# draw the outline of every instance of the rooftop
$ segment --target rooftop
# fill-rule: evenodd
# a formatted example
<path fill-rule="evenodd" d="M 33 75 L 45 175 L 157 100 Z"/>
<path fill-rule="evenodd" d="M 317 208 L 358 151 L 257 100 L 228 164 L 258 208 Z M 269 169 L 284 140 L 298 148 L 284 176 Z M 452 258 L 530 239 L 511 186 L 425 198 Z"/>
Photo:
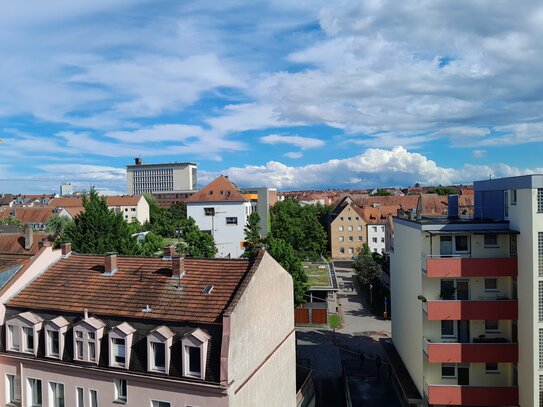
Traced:
<path fill-rule="evenodd" d="M 172 261 L 155 257 L 117 256 L 117 272 L 112 275 L 104 275 L 105 257 L 96 255 L 85 255 L 73 253 L 70 257 L 58 261 L 15 297 L 11 299 L 7 305 L 11 307 L 72 313 L 80 313 L 86 308 L 91 314 L 114 317 L 126 317 L 181 322 L 215 323 L 220 322 L 223 314 L 239 295 L 244 288 L 254 262 L 258 262 L 261 255 L 253 262 L 246 259 L 184 259 L 184 267 L 187 273 L 179 280 L 172 277 Z M 213 289 L 210 294 L 204 294 L 203 289 L 208 285 L 212 285 Z"/>
<path fill-rule="evenodd" d="M 247 202 L 249 201 L 227 177 L 221 175 L 186 200 L 186 203 L 215 202 Z"/>

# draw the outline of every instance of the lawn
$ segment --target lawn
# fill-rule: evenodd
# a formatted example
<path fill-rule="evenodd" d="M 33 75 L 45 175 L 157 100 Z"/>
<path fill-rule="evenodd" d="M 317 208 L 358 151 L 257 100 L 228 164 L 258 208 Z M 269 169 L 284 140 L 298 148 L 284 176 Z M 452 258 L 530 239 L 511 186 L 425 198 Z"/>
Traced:
<path fill-rule="evenodd" d="M 327 265 L 323 264 L 304 263 L 303 268 L 305 272 L 308 277 L 308 282 L 310 286 L 320 286 L 327 287 L 331 286 L 331 283 Z"/>

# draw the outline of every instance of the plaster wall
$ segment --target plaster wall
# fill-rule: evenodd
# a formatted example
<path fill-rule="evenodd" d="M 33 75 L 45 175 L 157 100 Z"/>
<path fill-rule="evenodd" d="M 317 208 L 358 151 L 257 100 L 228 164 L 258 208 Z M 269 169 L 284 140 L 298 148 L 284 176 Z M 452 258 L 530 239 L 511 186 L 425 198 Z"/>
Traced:
<path fill-rule="evenodd" d="M 366 223 L 349 204 L 343 210 L 329 225 L 330 247 L 332 258 L 337 259 L 350 259 L 357 254 L 364 243 L 367 243 L 366 229 Z"/>

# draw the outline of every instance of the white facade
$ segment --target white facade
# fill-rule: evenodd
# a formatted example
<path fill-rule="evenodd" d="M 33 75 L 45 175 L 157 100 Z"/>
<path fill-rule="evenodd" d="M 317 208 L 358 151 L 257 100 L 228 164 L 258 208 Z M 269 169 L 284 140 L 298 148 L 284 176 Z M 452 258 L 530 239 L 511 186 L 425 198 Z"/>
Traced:
<path fill-rule="evenodd" d="M 213 236 L 218 252 L 216 257 L 225 258 L 223 257 L 238 258 L 244 253 L 243 243 L 245 240 L 244 228 L 247 222 L 247 218 L 253 210 L 256 210 L 256 206 L 250 202 L 187 202 L 187 216 L 194 219 L 200 230 L 208 232 Z"/>
<path fill-rule="evenodd" d="M 385 224 L 381 223 L 377 224 L 366 224 L 367 230 L 367 240 L 369 248 L 371 252 L 375 252 L 381 254 L 385 254 Z"/>
<path fill-rule="evenodd" d="M 129 195 L 138 195 L 144 193 L 176 191 L 191 191 L 197 189 L 197 164 L 188 162 L 184 163 L 145 164 L 139 164 L 127 166 L 127 190 Z"/>

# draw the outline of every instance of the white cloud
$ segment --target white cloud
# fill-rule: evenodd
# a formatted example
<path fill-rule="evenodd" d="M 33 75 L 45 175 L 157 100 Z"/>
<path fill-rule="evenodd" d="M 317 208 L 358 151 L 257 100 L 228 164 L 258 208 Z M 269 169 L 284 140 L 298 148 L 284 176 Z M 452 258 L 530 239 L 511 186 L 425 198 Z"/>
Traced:
<path fill-rule="evenodd" d="M 476 158 L 480 158 L 486 156 L 486 150 L 473 150 L 472 155 L 472 157 Z"/>
<path fill-rule="evenodd" d="M 302 157 L 303 155 L 303 153 L 299 152 L 288 152 L 283 155 L 285 156 L 292 159 L 298 159 Z"/>
<path fill-rule="evenodd" d="M 321 147 L 325 145 L 324 141 L 320 139 L 310 137 L 306 137 L 295 135 L 289 136 L 285 135 L 271 134 L 260 138 L 260 141 L 265 144 L 288 144 L 299 148 L 304 150 Z"/>

